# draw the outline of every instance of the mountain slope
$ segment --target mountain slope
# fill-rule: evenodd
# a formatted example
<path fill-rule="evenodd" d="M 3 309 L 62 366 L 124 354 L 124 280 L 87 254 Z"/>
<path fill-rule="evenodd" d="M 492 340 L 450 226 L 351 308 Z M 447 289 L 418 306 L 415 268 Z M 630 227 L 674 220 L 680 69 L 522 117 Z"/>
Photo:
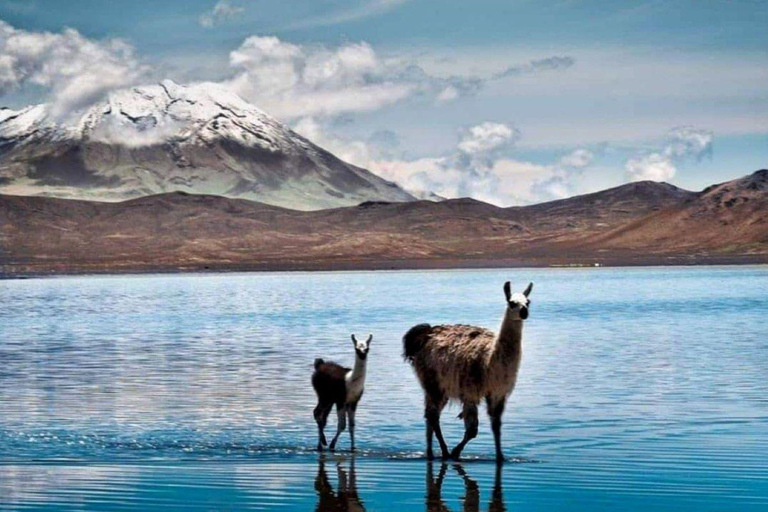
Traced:
<path fill-rule="evenodd" d="M 399 203 L 367 202 L 357 206 L 315 211 L 298 211 L 242 200 L 213 196 L 170 193 L 115 203 L 91 202 L 39 197 L 0 196 L 0 270 L 7 273 L 184 269 L 304 269 L 539 265 L 699 263 L 714 262 L 768 262 L 768 171 L 760 171 L 748 177 L 711 187 L 700 193 L 682 191 L 666 184 L 631 184 L 593 194 L 527 207 L 501 208 L 471 199 Z"/>
<path fill-rule="evenodd" d="M 57 124 L 50 121 L 45 104 L 16 111 L 0 109 L 0 193 L 118 201 L 129 198 L 173 191 L 222 195 L 307 210 L 353 205 L 365 201 L 411 201 L 413 197 L 395 184 L 384 180 L 365 170 L 346 163 L 292 131 L 237 96 L 214 84 L 179 85 L 166 80 L 160 84 L 115 92 L 107 100 L 92 107 L 75 122 Z"/>
<path fill-rule="evenodd" d="M 726 253 L 737 250 L 745 254 L 766 254 L 768 245 L 768 170 L 764 169 L 747 176 L 709 187 L 685 201 L 677 207 L 666 209 L 648 217 L 635 221 L 610 232 L 592 242 L 596 246 L 612 249 L 630 249 L 639 247 L 660 252 L 686 252 L 692 254 Z"/>

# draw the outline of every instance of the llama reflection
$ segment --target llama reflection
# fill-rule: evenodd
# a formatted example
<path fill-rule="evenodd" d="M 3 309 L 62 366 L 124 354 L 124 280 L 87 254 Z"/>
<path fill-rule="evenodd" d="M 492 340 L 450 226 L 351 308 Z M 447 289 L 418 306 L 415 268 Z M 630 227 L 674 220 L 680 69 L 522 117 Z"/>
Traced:
<path fill-rule="evenodd" d="M 353 456 L 350 460 L 349 471 L 349 478 L 342 467 L 341 462 L 336 461 L 336 469 L 338 481 L 338 488 L 335 492 L 329 480 L 325 465 L 325 457 L 321 456 L 319 460 L 318 472 L 315 481 L 315 489 L 318 495 L 318 502 L 315 510 L 318 512 L 355 511 L 365 511 L 365 507 L 358 494 L 355 469 L 355 460 Z"/>
<path fill-rule="evenodd" d="M 426 495 L 425 499 L 427 512 L 449 512 L 450 510 L 442 499 L 442 486 L 448 467 L 446 463 L 442 463 L 436 479 L 435 477 L 433 463 L 428 461 L 427 465 L 426 488 Z M 453 464 L 454 468 L 464 481 L 465 491 L 462 510 L 466 512 L 480 512 L 480 492 L 477 482 L 470 477 L 461 465 Z M 501 466 L 497 464 L 495 474 L 494 485 L 488 507 L 488 512 L 506 512 L 501 484 Z"/>
<path fill-rule="evenodd" d="M 315 487 L 318 497 L 315 512 L 365 511 L 365 507 L 358 493 L 354 457 L 350 459 L 348 472 L 344 469 L 340 460 L 335 462 L 338 484 L 336 490 L 331 484 L 326 467 L 326 457 L 322 454 L 319 459 L 318 472 L 315 481 Z M 449 465 L 442 463 L 436 479 L 433 462 L 428 462 L 426 476 L 426 495 L 425 500 L 427 512 L 450 512 L 450 509 L 442 499 L 442 487 Z M 465 494 L 462 500 L 462 511 L 467 512 L 480 512 L 480 491 L 477 482 L 471 478 L 460 464 L 452 464 L 453 468 L 463 480 L 465 489 Z M 488 506 L 488 512 L 506 512 L 501 485 L 501 472 L 502 466 L 498 465 L 495 472 L 494 485 Z"/>

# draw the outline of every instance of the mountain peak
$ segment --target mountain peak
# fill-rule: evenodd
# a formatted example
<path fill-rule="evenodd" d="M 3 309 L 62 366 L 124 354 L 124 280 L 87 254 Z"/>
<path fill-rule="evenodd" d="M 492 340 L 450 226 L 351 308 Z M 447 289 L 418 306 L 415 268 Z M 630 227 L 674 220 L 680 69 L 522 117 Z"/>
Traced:
<path fill-rule="evenodd" d="M 701 197 L 707 201 L 710 205 L 723 206 L 730 208 L 739 204 L 745 204 L 749 202 L 754 205 L 757 200 L 764 202 L 768 193 L 768 169 L 761 169 L 749 175 L 726 182 L 708 187 L 700 193 Z"/>
<path fill-rule="evenodd" d="M 167 79 L 160 83 L 116 91 L 71 122 L 56 122 L 50 119 L 45 104 L 16 111 L 0 109 L 0 193 L 51 196 L 115 201 L 159 193 L 179 191 L 249 199 L 275 205 L 299 209 L 317 209 L 353 205 L 365 201 L 409 201 L 415 199 L 399 187 L 365 170 L 346 163 L 314 144 L 221 85 L 210 83 L 178 84 Z"/>

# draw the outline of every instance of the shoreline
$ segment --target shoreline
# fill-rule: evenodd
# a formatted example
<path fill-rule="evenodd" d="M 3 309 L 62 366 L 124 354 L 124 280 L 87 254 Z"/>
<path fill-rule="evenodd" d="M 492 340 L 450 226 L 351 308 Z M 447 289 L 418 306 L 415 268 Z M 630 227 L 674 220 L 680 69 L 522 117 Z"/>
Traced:
<path fill-rule="evenodd" d="M 373 260 L 277 262 L 218 263 L 214 262 L 181 264 L 166 264 L 134 263 L 106 265 L 97 263 L 87 264 L 71 264 L 37 265 L 32 264 L 0 265 L 0 280 L 93 275 L 201 274 L 227 273 L 310 272 L 328 272 L 422 270 L 471 270 L 513 268 L 607 268 L 640 267 L 735 266 L 768 265 L 768 255 L 752 255 L 705 257 L 685 256 L 662 256 L 635 258 L 607 257 L 593 258 L 577 258 L 569 262 L 559 258 L 529 260 L 503 259 Z"/>

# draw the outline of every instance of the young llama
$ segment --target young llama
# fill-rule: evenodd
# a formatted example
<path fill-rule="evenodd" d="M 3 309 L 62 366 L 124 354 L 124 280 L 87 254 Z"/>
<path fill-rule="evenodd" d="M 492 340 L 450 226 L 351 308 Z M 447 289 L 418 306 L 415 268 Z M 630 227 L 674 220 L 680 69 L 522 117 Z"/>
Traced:
<path fill-rule="evenodd" d="M 465 325 L 447 325 L 431 326 L 427 324 L 416 325 L 407 332 L 403 339 L 405 359 L 411 363 L 425 393 L 425 406 L 427 459 L 433 459 L 432 442 L 433 433 L 437 438 L 444 459 L 451 458 L 458 460 L 466 444 L 478 434 L 478 405 L 484 399 L 486 403 L 494 437 L 497 462 L 504 462 L 501 446 L 501 419 L 507 398 L 515 387 L 522 354 L 522 336 L 523 322 L 528 316 L 530 304 L 529 296 L 534 283 L 529 284 L 524 293 L 511 293 L 510 282 L 503 284 L 506 301 L 505 313 L 498 335 L 487 329 Z M 440 414 L 449 400 L 462 401 L 463 409 L 460 415 L 465 425 L 465 436 L 450 453 L 440 429 Z"/>
<path fill-rule="evenodd" d="M 318 441 L 317 450 L 321 452 L 327 443 L 324 431 L 328 416 L 334 405 L 336 405 L 338 421 L 337 431 L 328 448 L 333 451 L 340 435 L 346 429 L 346 419 L 349 418 L 351 450 L 355 451 L 355 416 L 357 405 L 363 394 L 366 371 L 367 357 L 372 336 L 368 336 L 366 341 L 358 341 L 353 333 L 351 338 L 354 345 L 356 357 L 353 369 L 344 367 L 338 364 L 318 358 L 314 363 L 315 370 L 312 376 L 312 383 L 318 398 L 318 403 L 314 411 L 314 417 L 318 426 Z"/>

